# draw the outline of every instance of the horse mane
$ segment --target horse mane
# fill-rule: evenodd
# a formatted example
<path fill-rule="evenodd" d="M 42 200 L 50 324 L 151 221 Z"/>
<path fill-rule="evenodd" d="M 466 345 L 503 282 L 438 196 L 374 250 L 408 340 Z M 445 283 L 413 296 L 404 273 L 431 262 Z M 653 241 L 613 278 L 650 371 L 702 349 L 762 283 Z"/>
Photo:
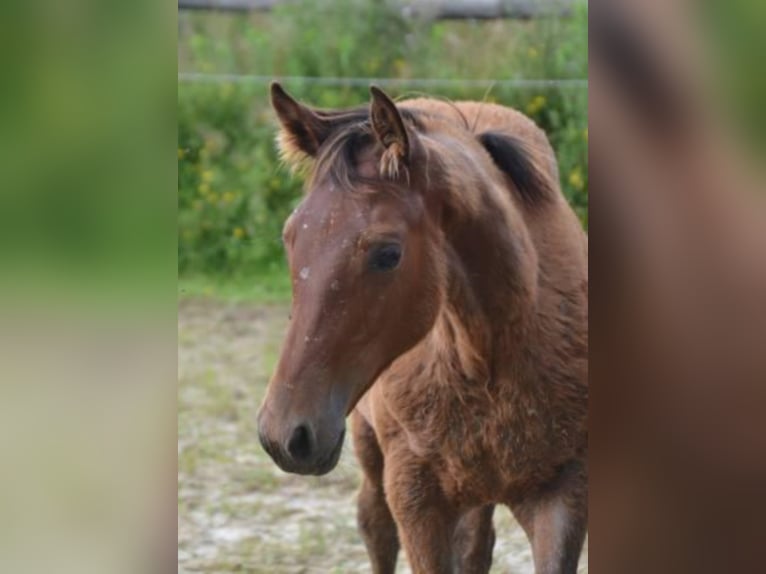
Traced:
<path fill-rule="evenodd" d="M 405 122 L 418 133 L 426 133 L 435 129 L 434 123 L 446 122 L 461 130 L 465 130 L 466 135 L 485 149 L 498 169 L 513 182 L 510 191 L 528 208 L 536 207 L 555 197 L 556 191 L 555 184 L 542 164 L 546 156 L 532 145 L 519 137 L 506 132 L 489 131 L 475 135 L 463 112 L 454 102 L 441 102 L 448 104 L 459 116 L 454 120 L 432 110 L 398 108 Z M 360 183 L 380 183 L 387 180 L 395 180 L 401 174 L 409 181 L 409 168 L 397 160 L 396 165 L 391 165 L 391 156 L 384 153 L 380 163 L 379 178 L 372 179 L 361 176 L 356 169 L 361 151 L 375 145 L 377 140 L 372 128 L 367 106 L 341 111 L 319 111 L 318 115 L 328 118 L 342 118 L 340 125 L 321 146 L 316 158 L 302 157 L 302 165 L 310 167 L 308 173 L 312 181 L 328 180 L 343 190 L 354 191 L 364 188 Z M 283 157 L 294 158 L 296 151 L 284 138 L 280 140 Z M 445 171 L 449 169 L 448 158 L 442 158 Z M 464 190 L 452 190 L 462 196 Z M 465 203 L 467 198 L 463 197 L 459 203 Z"/>
<path fill-rule="evenodd" d="M 490 131 L 479 134 L 478 139 L 492 158 L 497 167 L 511 179 L 515 186 L 522 201 L 529 207 L 533 207 L 553 197 L 552 183 L 537 159 L 541 154 L 535 152 L 526 142 L 517 137 L 503 133 Z"/>

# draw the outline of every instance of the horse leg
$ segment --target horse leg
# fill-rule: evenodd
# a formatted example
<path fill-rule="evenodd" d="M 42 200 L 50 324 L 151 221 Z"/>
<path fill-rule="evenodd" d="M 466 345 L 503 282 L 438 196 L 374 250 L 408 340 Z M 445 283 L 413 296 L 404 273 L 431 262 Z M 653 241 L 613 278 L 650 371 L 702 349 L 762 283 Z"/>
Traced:
<path fill-rule="evenodd" d="M 587 529 L 587 476 L 582 463 L 576 462 L 567 467 L 539 497 L 511 505 L 511 510 L 525 531 L 531 543 L 536 574 L 576 574 L 578 564 Z"/>
<path fill-rule="evenodd" d="M 455 556 L 457 571 L 461 574 L 488 574 L 492 563 L 492 554 L 495 541 L 495 532 L 492 522 L 494 504 L 471 509 L 460 517 L 454 534 Z"/>
<path fill-rule="evenodd" d="M 386 458 L 385 481 L 387 499 L 397 524 L 401 540 L 406 552 L 413 574 L 453 574 L 455 570 L 453 559 L 453 537 L 458 517 L 458 513 L 445 497 L 437 479 L 427 464 L 414 459 L 407 450 L 394 453 Z"/>
<path fill-rule="evenodd" d="M 352 432 L 355 450 L 364 474 L 363 481 L 358 498 L 358 509 L 357 516 L 358 526 L 364 540 L 371 561 L 373 574 L 394 574 L 399 547 L 396 525 L 386 502 L 383 487 L 383 473 L 384 463 L 383 456 L 373 430 L 358 412 L 354 411 L 352 418 Z"/>

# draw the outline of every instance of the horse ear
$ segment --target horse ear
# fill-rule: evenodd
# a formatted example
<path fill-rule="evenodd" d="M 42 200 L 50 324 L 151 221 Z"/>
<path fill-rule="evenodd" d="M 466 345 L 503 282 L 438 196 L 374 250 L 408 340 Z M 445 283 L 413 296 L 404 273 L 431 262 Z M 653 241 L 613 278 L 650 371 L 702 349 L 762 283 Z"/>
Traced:
<path fill-rule="evenodd" d="M 370 113 L 372 127 L 378 140 L 386 150 L 381 160 L 381 170 L 385 175 L 394 176 L 398 175 L 399 167 L 399 162 L 407 163 L 409 156 L 409 142 L 407 132 L 402 118 L 393 101 L 379 88 L 371 85 L 370 90 L 372 98 Z"/>
<path fill-rule="evenodd" d="M 271 103 L 282 126 L 282 130 L 278 137 L 278 143 L 283 156 L 288 162 L 294 162 L 306 157 L 315 157 L 321 145 L 330 134 L 335 124 L 330 118 L 321 116 L 315 111 L 300 103 L 287 93 L 278 82 L 272 82 L 270 89 Z"/>

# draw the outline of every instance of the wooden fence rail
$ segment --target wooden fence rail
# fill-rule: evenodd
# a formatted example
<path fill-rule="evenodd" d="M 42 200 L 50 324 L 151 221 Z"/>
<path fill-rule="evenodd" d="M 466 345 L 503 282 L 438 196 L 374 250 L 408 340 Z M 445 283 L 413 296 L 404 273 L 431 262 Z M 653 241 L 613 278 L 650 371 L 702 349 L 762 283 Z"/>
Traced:
<path fill-rule="evenodd" d="M 574 0 L 413 0 L 409 1 L 391 0 L 406 16 L 421 17 L 432 19 L 497 19 L 501 18 L 520 19 L 527 19 L 545 16 L 570 16 Z M 178 0 L 178 10 L 211 10 L 237 12 L 268 11 L 277 5 L 286 3 L 291 0 Z"/>

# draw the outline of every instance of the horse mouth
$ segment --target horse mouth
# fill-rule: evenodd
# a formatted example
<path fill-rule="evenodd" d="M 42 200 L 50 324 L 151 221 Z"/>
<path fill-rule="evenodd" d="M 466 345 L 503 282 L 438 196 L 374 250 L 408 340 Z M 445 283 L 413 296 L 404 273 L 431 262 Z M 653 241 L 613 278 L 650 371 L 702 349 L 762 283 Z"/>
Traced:
<path fill-rule="evenodd" d="M 321 458 L 317 462 L 314 468 L 303 474 L 308 474 L 317 476 L 321 476 L 329 473 L 336 467 L 341 455 L 345 434 L 345 427 L 340 433 L 336 442 L 332 449 Z"/>

